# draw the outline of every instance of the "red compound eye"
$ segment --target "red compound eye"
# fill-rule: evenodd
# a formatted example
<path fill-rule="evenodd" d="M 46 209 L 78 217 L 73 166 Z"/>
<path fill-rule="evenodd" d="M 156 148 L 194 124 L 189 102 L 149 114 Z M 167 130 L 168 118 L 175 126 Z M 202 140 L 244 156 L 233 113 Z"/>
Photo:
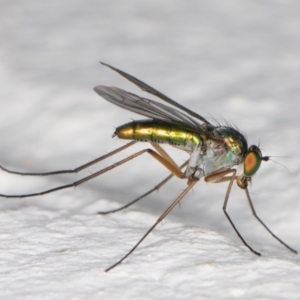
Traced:
<path fill-rule="evenodd" d="M 252 150 L 250 146 L 249 150 L 245 156 L 244 161 L 244 175 L 248 177 L 250 177 L 254 175 L 256 173 L 260 166 L 262 160 L 260 151 L 257 147 L 257 150 L 255 149 Z"/>

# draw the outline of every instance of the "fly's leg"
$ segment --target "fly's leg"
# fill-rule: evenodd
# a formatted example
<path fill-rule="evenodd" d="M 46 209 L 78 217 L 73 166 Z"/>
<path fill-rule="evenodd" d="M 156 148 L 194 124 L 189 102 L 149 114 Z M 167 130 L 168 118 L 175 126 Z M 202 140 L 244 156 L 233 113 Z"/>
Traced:
<path fill-rule="evenodd" d="M 229 198 L 229 197 L 233 183 L 236 178 L 236 170 L 234 169 L 229 169 L 231 170 L 220 171 L 222 172 L 215 173 L 204 178 L 206 182 L 211 182 L 216 183 L 225 182 L 229 181 L 229 183 L 224 201 L 223 208 L 223 210 L 228 220 L 235 231 L 236 233 L 244 244 L 250 251 L 259 256 L 261 255 L 259 252 L 255 251 L 252 247 L 248 245 L 244 239 L 235 226 L 226 210 L 227 205 Z M 232 173 L 232 175 L 230 176 L 225 176 L 229 174 Z"/>
<path fill-rule="evenodd" d="M 40 192 L 33 193 L 29 194 L 15 195 L 10 195 L 0 194 L 0 197 L 11 198 L 21 198 L 32 197 L 47 194 L 52 192 L 77 186 L 84 183 L 113 169 L 139 156 L 144 153 L 148 153 L 157 160 L 176 176 L 179 178 L 185 178 L 184 173 L 182 173 L 179 167 L 175 163 L 174 165 L 167 160 L 156 152 L 151 149 L 144 149 L 130 156 L 111 165 L 101 170 L 81 179 L 70 184 L 65 185 L 54 188 Z M 113 154 L 109 153 L 107 155 L 111 156 Z M 117 149 L 118 150 L 121 148 Z"/>
<path fill-rule="evenodd" d="M 297 254 L 297 251 L 292 248 L 289 246 L 274 234 L 264 223 L 257 215 L 255 210 L 250 196 L 249 193 L 248 189 L 246 187 L 245 192 L 247 197 L 252 213 L 254 216 L 262 225 L 273 237 L 287 248 L 294 253 Z"/>
<path fill-rule="evenodd" d="M 24 176 L 45 176 L 62 174 L 73 173 L 77 173 L 84 169 L 85 169 L 91 166 L 116 154 L 137 143 L 137 141 L 132 141 L 104 155 L 89 162 L 74 169 L 56 171 L 39 173 L 34 173 L 22 172 L 14 171 L 7 169 L 0 165 L 0 169 L 8 173 L 13 174 Z"/>
<path fill-rule="evenodd" d="M 104 271 L 106 272 L 110 271 L 112 269 L 123 262 L 129 255 L 135 251 L 135 250 L 141 243 L 152 231 L 170 212 L 180 201 L 196 183 L 197 183 L 198 179 L 194 179 L 190 181 L 189 182 L 187 187 L 175 200 L 165 211 L 158 219 L 154 224 L 144 235 L 130 251 L 117 262 L 107 269 Z"/>
<path fill-rule="evenodd" d="M 160 188 L 164 185 L 173 177 L 174 177 L 174 174 L 172 173 L 153 188 L 147 192 L 137 198 L 125 205 L 119 208 L 112 210 L 102 212 L 98 212 L 98 214 L 100 214 L 104 215 L 120 211 L 130 206 L 149 195 Z M 187 165 L 188 161 L 187 161 L 179 167 L 181 169 Z"/>

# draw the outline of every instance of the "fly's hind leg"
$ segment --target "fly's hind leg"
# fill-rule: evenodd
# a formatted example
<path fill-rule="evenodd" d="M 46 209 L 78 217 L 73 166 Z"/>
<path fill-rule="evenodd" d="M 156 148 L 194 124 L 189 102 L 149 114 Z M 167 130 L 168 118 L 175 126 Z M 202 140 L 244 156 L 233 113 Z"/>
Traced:
<path fill-rule="evenodd" d="M 125 205 L 113 210 L 105 211 L 101 211 L 97 213 L 100 214 L 104 215 L 120 211 L 128 207 L 141 200 L 155 191 L 156 191 L 167 183 L 170 179 L 174 177 L 174 174 L 172 173 L 168 176 L 153 188 L 137 198 L 130 202 Z M 179 168 L 181 169 L 185 167 L 187 165 L 188 161 L 184 162 Z"/>
<path fill-rule="evenodd" d="M 85 169 L 91 166 L 116 154 L 137 143 L 137 141 L 132 141 L 108 153 L 89 162 L 74 169 L 70 169 L 54 171 L 50 172 L 41 172 L 37 173 L 23 172 L 13 171 L 1 166 L 0 167 L 1 170 L 11 174 L 14 174 L 24 176 L 45 176 L 63 174 L 73 173 L 77 173 L 84 169 Z"/>
<path fill-rule="evenodd" d="M 116 212 L 126 208 L 144 198 L 153 192 L 157 190 L 169 181 L 175 174 L 171 171 L 172 173 L 163 180 L 153 188 L 147 192 L 132 201 L 125 205 L 117 209 L 112 210 L 103 212 L 98 212 L 98 214 L 107 214 Z M 177 171 L 177 172 L 181 172 L 181 169 L 187 165 L 188 161 L 185 162 L 185 163 L 178 167 L 176 163 L 174 161 L 168 154 L 159 144 L 155 143 L 150 143 L 165 160 L 167 162 L 171 164 Z M 182 175 L 183 174 L 179 175 L 182 176 Z"/>
<path fill-rule="evenodd" d="M 156 152 L 151 149 L 145 149 L 140 151 L 105 168 L 88 176 L 81 179 L 70 184 L 60 186 L 47 190 L 41 192 L 37 192 L 28 194 L 14 195 L 10 195 L 0 194 L 0 197 L 11 198 L 21 198 L 32 197 L 47 194 L 56 191 L 69 188 L 78 186 L 84 183 L 113 169 L 139 156 L 145 153 L 147 153 L 157 160 L 176 176 L 179 178 L 185 178 L 184 173 L 182 173 L 180 168 L 174 163 L 170 162 L 170 160 L 162 156 Z M 119 149 L 109 153 L 105 156 L 106 158 L 116 153 L 121 151 L 119 147 Z M 130 147 L 127 145 L 131 145 L 134 143 L 130 143 L 124 146 Z"/>

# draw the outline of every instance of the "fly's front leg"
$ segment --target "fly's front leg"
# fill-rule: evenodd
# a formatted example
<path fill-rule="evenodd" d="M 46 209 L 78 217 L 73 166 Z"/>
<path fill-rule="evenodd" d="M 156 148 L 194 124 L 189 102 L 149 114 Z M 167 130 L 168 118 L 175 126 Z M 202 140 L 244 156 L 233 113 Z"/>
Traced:
<path fill-rule="evenodd" d="M 291 251 L 296 254 L 297 254 L 297 251 L 292 248 L 275 235 L 265 224 L 257 215 L 255 210 L 251 199 L 250 196 L 248 189 L 246 187 L 245 191 L 246 195 L 248 201 L 253 215 L 270 234 L 278 241 Z"/>
<path fill-rule="evenodd" d="M 229 181 L 229 183 L 224 201 L 223 207 L 223 211 L 232 226 L 236 233 L 244 244 L 250 251 L 259 256 L 261 255 L 261 254 L 248 245 L 244 239 L 235 226 L 229 215 L 226 210 L 229 197 L 234 180 L 237 179 L 236 173 L 236 169 L 232 169 L 228 170 L 222 171 L 206 176 L 204 181 L 209 182 L 218 183 L 225 182 Z M 226 176 L 230 174 L 231 172 L 232 176 Z"/>

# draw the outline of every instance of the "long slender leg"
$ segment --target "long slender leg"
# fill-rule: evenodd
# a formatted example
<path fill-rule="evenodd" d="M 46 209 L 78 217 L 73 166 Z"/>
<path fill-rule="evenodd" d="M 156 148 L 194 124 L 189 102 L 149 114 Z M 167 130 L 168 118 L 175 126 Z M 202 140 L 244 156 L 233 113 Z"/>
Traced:
<path fill-rule="evenodd" d="M 250 251 L 259 256 L 261 255 L 259 252 L 255 251 L 252 247 L 248 245 L 244 239 L 235 226 L 229 215 L 226 210 L 227 205 L 229 198 L 229 197 L 233 183 L 236 178 L 236 170 L 234 169 L 230 169 L 232 170 L 228 170 L 213 174 L 205 178 L 205 181 L 210 182 L 218 183 L 221 182 L 229 181 L 229 183 L 224 201 L 223 207 L 223 211 L 234 230 L 244 244 Z M 232 176 L 224 176 L 230 174 L 228 173 L 232 173 Z"/>
<path fill-rule="evenodd" d="M 151 149 L 144 149 L 130 156 L 111 165 L 101 170 L 81 179 L 70 184 L 65 185 L 54 188 L 40 192 L 28 194 L 18 195 L 10 195 L 0 194 L 0 197 L 13 198 L 21 198 L 30 197 L 47 194 L 56 191 L 72 187 L 75 187 L 94 178 L 123 164 L 139 156 L 144 153 L 148 153 L 149 154 L 157 160 L 173 173 L 173 174 L 179 178 L 185 178 L 185 177 L 184 173 L 182 173 L 178 166 L 175 166 Z"/>
<path fill-rule="evenodd" d="M 123 262 L 123 260 L 127 258 L 130 254 L 134 252 L 134 251 L 141 243 L 151 232 L 169 213 L 180 201 L 196 183 L 197 183 L 198 179 L 193 179 L 188 182 L 188 186 L 187 187 L 175 200 L 165 211 L 158 219 L 154 224 L 144 235 L 131 250 L 116 263 L 114 264 L 110 267 L 105 270 L 105 272 L 107 272 Z"/>
<path fill-rule="evenodd" d="M 178 167 L 176 163 L 174 161 L 169 155 L 159 144 L 155 143 L 151 143 L 151 144 L 157 151 L 161 156 L 165 158 L 168 162 L 177 167 Z"/>
<path fill-rule="evenodd" d="M 108 153 L 89 162 L 74 169 L 64 170 L 54 171 L 50 172 L 36 173 L 20 172 L 14 171 L 7 169 L 0 165 L 0 169 L 8 173 L 25 176 L 44 176 L 61 174 L 72 173 L 77 173 L 82 170 L 99 162 L 122 151 L 138 142 L 136 141 L 131 141 L 125 145 L 118 148 Z"/>
<path fill-rule="evenodd" d="M 119 208 L 113 210 L 105 211 L 101 211 L 97 213 L 100 214 L 104 215 L 120 211 L 124 209 L 141 200 L 153 192 L 159 189 L 160 188 L 170 180 L 175 175 L 172 173 L 168 176 L 153 188 L 147 192 L 137 198 L 125 205 Z M 188 161 L 187 161 L 179 167 L 181 169 L 187 165 Z"/>
<path fill-rule="evenodd" d="M 248 189 L 246 187 L 245 192 L 247 197 L 252 213 L 254 216 L 265 228 L 273 237 L 287 248 L 294 253 L 297 254 L 297 251 L 292 248 L 289 246 L 274 234 L 264 223 L 257 215 L 255 210 L 250 196 L 249 193 Z"/>
<path fill-rule="evenodd" d="M 260 255 L 261 254 L 255 251 L 247 244 L 238 231 L 229 216 L 226 210 L 230 192 L 234 179 L 236 179 L 235 172 L 231 171 L 233 175 L 229 177 L 224 175 L 229 175 L 230 170 L 229 170 L 221 172 L 210 175 L 205 178 L 205 181 L 210 182 L 218 183 L 221 182 L 230 181 L 227 191 L 226 196 L 224 201 L 223 210 L 226 216 L 234 229 L 240 238 L 247 247 L 254 253 L 258 255 Z M 257 215 L 252 202 L 248 189 L 246 187 L 245 191 L 247 199 L 251 209 L 252 213 L 254 216 L 265 228 L 272 236 L 287 248 L 294 253 L 297 254 L 297 251 L 292 248 L 275 235 L 264 223 Z"/>

